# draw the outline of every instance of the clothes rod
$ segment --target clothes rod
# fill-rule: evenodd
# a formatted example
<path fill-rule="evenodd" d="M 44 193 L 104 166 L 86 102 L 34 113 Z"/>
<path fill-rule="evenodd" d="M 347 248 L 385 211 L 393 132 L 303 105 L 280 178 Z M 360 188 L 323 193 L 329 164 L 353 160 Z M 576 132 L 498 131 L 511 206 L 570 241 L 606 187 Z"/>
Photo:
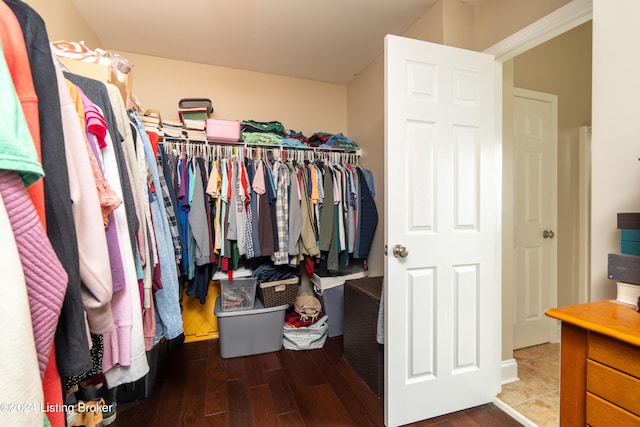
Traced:
<path fill-rule="evenodd" d="M 160 139 L 161 144 L 164 141 L 175 143 L 186 143 L 204 147 L 209 146 L 236 147 L 253 148 L 297 150 L 314 152 L 315 153 L 332 152 L 353 154 L 359 156 L 361 155 L 361 148 L 356 149 L 347 147 L 341 148 L 337 147 L 335 148 L 291 146 L 272 144 L 248 144 L 241 141 L 236 142 L 216 141 L 210 141 L 194 140 L 183 138 L 174 138 L 166 136 Z"/>

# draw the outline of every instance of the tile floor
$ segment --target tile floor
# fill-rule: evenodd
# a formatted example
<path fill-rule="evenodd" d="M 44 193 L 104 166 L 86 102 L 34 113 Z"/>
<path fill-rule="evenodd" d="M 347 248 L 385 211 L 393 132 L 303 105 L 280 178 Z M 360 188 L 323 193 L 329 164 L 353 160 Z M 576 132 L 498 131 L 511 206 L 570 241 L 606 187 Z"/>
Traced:
<path fill-rule="evenodd" d="M 549 343 L 531 347 L 515 350 L 514 355 L 518 365 L 518 376 L 521 380 L 510 384 L 503 385 L 502 391 L 497 397 L 528 420 L 534 425 L 541 427 L 559 427 L 559 357 L 560 343 L 553 344 Z"/>

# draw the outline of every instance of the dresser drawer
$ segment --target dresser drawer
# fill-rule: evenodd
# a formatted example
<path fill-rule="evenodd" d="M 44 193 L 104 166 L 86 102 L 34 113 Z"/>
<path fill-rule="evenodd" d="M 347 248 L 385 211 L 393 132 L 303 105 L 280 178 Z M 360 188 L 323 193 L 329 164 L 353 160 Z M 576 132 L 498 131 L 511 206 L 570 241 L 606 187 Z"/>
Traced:
<path fill-rule="evenodd" d="M 629 374 L 636 377 L 640 378 L 640 348 L 636 346 L 593 332 L 589 332 L 588 357 L 591 359 Z"/>
<path fill-rule="evenodd" d="M 637 415 L 640 415 L 640 379 L 631 376 L 594 361 L 588 359 L 587 364 L 587 391 Z"/>
<path fill-rule="evenodd" d="M 586 407 L 586 420 L 588 425 L 594 427 L 609 427 L 613 426 L 620 427 L 637 427 L 640 423 L 640 417 L 637 416 L 599 397 L 587 392 Z"/>

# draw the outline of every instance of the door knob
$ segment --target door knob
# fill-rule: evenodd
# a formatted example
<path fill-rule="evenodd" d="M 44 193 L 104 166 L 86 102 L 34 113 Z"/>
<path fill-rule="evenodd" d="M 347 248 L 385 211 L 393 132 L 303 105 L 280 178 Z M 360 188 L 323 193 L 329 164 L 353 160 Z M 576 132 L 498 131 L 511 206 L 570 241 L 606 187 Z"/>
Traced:
<path fill-rule="evenodd" d="M 393 248 L 393 253 L 394 257 L 399 258 L 403 258 L 407 257 L 408 253 L 408 252 L 407 248 L 402 245 L 396 244 Z"/>
<path fill-rule="evenodd" d="M 548 238 L 553 239 L 555 235 L 553 231 L 551 230 L 544 230 L 542 234 L 543 238 L 547 239 Z"/>

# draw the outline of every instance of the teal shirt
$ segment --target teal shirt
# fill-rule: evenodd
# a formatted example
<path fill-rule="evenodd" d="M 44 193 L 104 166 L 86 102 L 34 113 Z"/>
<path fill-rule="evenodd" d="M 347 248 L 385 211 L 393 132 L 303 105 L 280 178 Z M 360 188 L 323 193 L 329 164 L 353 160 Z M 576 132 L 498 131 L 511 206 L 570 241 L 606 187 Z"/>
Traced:
<path fill-rule="evenodd" d="M 0 122 L 0 169 L 18 171 L 21 175 L 26 188 L 44 176 L 44 171 L 38 157 L 34 142 L 32 138 L 3 53 L 0 57 L 0 116 L 4 118 Z M 0 52 L 2 48 L 0 43 Z"/>

